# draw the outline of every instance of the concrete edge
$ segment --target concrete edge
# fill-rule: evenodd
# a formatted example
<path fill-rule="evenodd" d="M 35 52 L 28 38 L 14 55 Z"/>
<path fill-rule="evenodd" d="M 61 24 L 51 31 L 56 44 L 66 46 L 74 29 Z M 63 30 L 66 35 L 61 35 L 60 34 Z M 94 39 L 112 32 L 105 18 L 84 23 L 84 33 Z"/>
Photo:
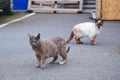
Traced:
<path fill-rule="evenodd" d="M 0 28 L 4 27 L 12 23 L 22 20 L 31 16 L 35 15 L 35 13 L 30 13 L 32 14 L 29 14 L 17 19 L 15 19 L 6 23 L 0 25 Z"/>

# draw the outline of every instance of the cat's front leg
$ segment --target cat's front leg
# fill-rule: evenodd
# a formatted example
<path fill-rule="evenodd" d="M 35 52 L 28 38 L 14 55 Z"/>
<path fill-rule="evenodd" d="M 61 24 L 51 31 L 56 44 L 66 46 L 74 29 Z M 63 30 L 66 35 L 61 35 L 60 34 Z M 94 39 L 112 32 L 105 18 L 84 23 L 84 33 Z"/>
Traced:
<path fill-rule="evenodd" d="M 96 35 L 92 36 L 90 36 L 90 45 L 94 45 L 95 41 Z"/>
<path fill-rule="evenodd" d="M 45 62 L 47 58 L 45 57 L 41 57 L 40 68 L 44 69 L 45 67 Z"/>
<path fill-rule="evenodd" d="M 40 57 L 41 56 L 37 55 L 36 56 L 38 63 L 36 66 L 38 68 L 40 68 Z"/>

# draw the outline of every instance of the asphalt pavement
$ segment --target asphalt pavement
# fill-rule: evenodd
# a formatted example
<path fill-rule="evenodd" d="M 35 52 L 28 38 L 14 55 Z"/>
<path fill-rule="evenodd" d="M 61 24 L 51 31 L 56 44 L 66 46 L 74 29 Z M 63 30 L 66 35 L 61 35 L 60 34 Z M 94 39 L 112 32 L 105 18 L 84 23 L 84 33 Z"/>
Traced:
<path fill-rule="evenodd" d="M 89 21 L 94 22 L 94 20 L 90 19 L 91 14 L 36 14 L 32 16 L 23 20 L 16 22 L 15 22 L 4 27 L 0 28 L 0 80 L 120 80 L 120 21 L 106 21 L 104 22 L 104 26 L 101 33 L 96 38 L 96 44 L 93 46 L 89 45 L 89 39 L 87 38 L 83 38 L 82 41 L 86 44 L 75 44 L 74 38 L 69 44 L 67 45 L 71 47 L 69 54 L 68 52 L 68 56 L 67 63 L 63 65 L 55 64 L 47 64 L 53 59 L 51 58 L 47 59 L 46 63 L 46 67 L 44 69 L 36 68 L 37 61 L 29 43 L 29 40 L 28 33 L 31 34 L 36 35 L 41 32 L 41 38 L 45 39 L 57 36 L 61 36 L 66 39 L 69 37 L 72 27 L 77 24 L 83 22 L 87 22 Z M 61 56 L 57 61 L 58 63 L 61 59 Z"/>

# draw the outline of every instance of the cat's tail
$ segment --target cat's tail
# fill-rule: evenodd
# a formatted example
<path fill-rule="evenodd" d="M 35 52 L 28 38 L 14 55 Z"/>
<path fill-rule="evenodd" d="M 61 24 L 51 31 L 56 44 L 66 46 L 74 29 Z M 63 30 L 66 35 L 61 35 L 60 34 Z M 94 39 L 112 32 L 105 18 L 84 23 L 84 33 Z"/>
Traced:
<path fill-rule="evenodd" d="M 69 46 L 67 49 L 67 54 L 69 52 L 70 48 Z"/>
<path fill-rule="evenodd" d="M 73 31 L 72 31 L 68 40 L 67 41 L 68 44 L 72 39 L 74 36 L 74 35 Z"/>

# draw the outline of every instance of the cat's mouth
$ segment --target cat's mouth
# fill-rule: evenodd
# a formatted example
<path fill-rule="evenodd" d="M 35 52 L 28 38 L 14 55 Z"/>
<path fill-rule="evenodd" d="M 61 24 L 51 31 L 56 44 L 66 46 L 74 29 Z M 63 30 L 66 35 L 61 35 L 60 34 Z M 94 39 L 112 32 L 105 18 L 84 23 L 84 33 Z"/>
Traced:
<path fill-rule="evenodd" d="M 35 44 L 31 44 L 32 48 L 39 48 L 40 46 L 41 45 Z"/>
<path fill-rule="evenodd" d="M 102 26 L 100 25 L 98 25 L 98 29 L 102 29 Z"/>
<path fill-rule="evenodd" d="M 101 24 L 96 24 L 96 26 L 98 29 L 102 29 L 103 25 Z"/>

